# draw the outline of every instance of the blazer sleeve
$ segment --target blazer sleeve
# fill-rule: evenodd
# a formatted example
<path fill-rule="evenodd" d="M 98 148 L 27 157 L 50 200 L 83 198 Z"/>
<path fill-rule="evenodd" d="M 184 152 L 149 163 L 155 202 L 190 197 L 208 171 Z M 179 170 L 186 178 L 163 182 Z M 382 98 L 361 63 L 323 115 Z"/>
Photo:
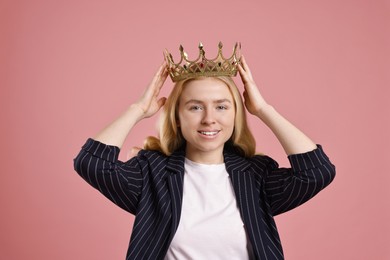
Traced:
<path fill-rule="evenodd" d="M 103 195 L 123 209 L 135 215 L 137 207 L 139 196 L 141 192 L 143 182 L 141 169 L 136 159 L 133 159 L 125 163 L 118 160 L 120 149 L 115 146 L 110 146 L 94 140 L 90 138 L 86 142 L 82 147 L 81 150 L 74 160 L 74 169 L 80 176 L 92 186 L 101 192 Z"/>
<path fill-rule="evenodd" d="M 270 158 L 271 162 L 268 166 L 265 182 L 266 195 L 270 204 L 273 215 L 277 215 L 290 210 L 304 203 L 313 197 L 332 182 L 335 176 L 335 167 L 324 152 L 321 145 L 317 145 L 317 149 L 306 153 L 290 155 L 288 158 L 292 168 L 278 168 L 278 164 Z"/>

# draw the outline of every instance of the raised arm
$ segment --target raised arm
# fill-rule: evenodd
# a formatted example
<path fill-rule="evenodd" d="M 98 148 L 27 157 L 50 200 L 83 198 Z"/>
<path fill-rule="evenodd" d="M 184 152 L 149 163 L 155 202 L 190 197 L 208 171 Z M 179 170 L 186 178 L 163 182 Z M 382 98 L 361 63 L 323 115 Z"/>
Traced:
<path fill-rule="evenodd" d="M 250 70 L 246 62 L 244 57 L 242 57 L 242 65 L 239 65 L 238 69 L 245 89 L 243 94 L 245 105 L 248 111 L 260 119 L 268 126 L 278 139 L 285 151 L 287 155 L 304 153 L 316 149 L 316 144 L 308 137 L 280 114 L 270 105 L 263 98 L 253 78 Z"/>
<path fill-rule="evenodd" d="M 166 100 L 166 97 L 158 98 L 161 89 L 168 75 L 165 61 L 159 68 L 149 85 L 140 99 L 135 103 L 129 106 L 127 110 L 124 112 L 116 119 L 101 131 L 94 137 L 95 140 L 108 145 L 112 145 L 121 148 L 127 136 L 136 123 L 145 118 L 150 117 L 156 113 L 164 104 Z"/>

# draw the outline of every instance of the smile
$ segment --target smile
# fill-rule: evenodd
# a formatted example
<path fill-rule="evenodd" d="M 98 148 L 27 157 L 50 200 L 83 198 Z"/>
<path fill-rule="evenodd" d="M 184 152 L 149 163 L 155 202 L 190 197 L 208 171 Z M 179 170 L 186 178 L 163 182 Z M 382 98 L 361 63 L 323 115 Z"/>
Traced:
<path fill-rule="evenodd" d="M 208 136 L 212 136 L 216 135 L 221 131 L 198 131 L 200 134 Z"/>

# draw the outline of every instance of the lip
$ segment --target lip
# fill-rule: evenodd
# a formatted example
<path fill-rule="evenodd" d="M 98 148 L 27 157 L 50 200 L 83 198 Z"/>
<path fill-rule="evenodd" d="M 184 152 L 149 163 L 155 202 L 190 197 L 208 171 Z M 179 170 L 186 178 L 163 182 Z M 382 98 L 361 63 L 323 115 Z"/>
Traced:
<path fill-rule="evenodd" d="M 218 135 L 221 130 L 200 130 L 198 131 L 197 131 L 202 137 L 211 138 L 213 138 Z"/>

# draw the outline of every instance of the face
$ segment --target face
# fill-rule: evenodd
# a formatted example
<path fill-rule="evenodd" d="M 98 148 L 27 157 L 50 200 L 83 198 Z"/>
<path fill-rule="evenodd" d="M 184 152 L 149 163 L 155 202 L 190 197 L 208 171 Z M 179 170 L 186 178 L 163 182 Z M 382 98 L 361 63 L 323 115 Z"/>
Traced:
<path fill-rule="evenodd" d="M 178 124 L 181 130 L 183 136 L 187 143 L 186 148 L 186 156 L 191 160 L 206 163 L 218 163 L 223 162 L 223 148 L 225 143 L 232 135 L 234 129 L 235 109 L 233 97 L 227 85 L 223 82 L 214 78 L 206 78 L 204 79 L 194 80 L 189 82 L 185 85 L 179 100 L 178 117 Z"/>

